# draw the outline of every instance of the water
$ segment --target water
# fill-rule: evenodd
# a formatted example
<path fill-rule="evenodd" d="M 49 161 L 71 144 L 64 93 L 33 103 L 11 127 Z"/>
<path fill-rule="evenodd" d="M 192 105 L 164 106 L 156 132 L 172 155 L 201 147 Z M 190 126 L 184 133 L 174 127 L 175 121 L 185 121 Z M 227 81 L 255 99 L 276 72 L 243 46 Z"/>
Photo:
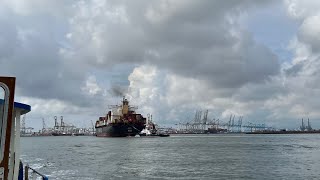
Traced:
<path fill-rule="evenodd" d="M 36 169 L 45 174 L 49 175 L 49 179 L 73 180 L 126 179 L 220 179 L 320 179 L 320 134 L 290 135 L 230 135 L 177 135 L 166 138 L 138 138 L 108 138 L 86 137 L 25 137 L 21 138 L 22 159 Z"/>

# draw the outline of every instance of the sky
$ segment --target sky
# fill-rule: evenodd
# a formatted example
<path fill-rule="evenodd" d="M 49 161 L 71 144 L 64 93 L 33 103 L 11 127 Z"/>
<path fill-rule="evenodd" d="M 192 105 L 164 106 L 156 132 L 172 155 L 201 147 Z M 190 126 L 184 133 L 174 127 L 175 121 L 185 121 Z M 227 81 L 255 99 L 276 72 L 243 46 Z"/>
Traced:
<path fill-rule="evenodd" d="M 138 112 L 144 114 L 153 114 L 154 121 L 161 126 L 173 126 L 178 123 L 191 121 L 196 111 L 209 109 L 209 119 L 217 118 L 227 122 L 230 115 L 243 116 L 243 122 L 262 123 L 278 128 L 299 128 L 302 119 L 310 118 L 313 128 L 320 128 L 320 102 L 317 98 L 320 94 L 320 54 L 320 3 L 316 0 L 303 1 L 293 0 L 274 1 L 232 0 L 227 1 L 217 0 L 138 0 L 134 1 L 126 0 L 50 1 L 42 0 L 2 0 L 0 4 L 0 76 L 16 76 L 16 101 L 31 105 L 32 111 L 26 115 L 26 124 L 37 129 L 41 128 L 43 118 L 48 126 L 53 126 L 55 116 L 63 116 L 66 122 L 79 126 L 90 126 L 100 116 L 104 116 L 108 109 L 108 105 L 119 104 L 122 96 L 126 96 L 132 104 L 138 106 Z"/>

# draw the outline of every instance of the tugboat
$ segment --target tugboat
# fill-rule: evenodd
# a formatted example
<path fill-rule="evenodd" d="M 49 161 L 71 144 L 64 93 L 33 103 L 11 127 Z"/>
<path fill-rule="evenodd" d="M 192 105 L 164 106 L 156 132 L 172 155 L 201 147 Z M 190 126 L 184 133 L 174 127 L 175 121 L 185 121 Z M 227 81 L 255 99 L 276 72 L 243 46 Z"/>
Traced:
<path fill-rule="evenodd" d="M 150 118 L 150 117 L 149 113 L 148 116 L 145 127 L 139 134 L 141 136 L 157 136 L 157 130 L 155 126 L 155 125 Z M 152 115 L 151 116 L 152 118 Z"/>
<path fill-rule="evenodd" d="M 140 137 L 146 137 L 144 136 L 151 137 L 157 137 L 155 136 L 162 137 L 168 137 L 171 135 L 164 133 L 159 133 L 156 127 L 156 124 L 152 122 L 152 115 L 147 114 L 149 115 L 148 116 L 145 127 L 140 133 Z"/>
<path fill-rule="evenodd" d="M 121 137 L 134 136 L 138 134 L 145 128 L 146 118 L 145 118 L 140 114 L 139 114 L 134 111 L 138 108 L 137 107 L 129 105 L 129 101 L 123 97 L 122 104 L 120 105 L 116 105 L 110 106 L 110 112 L 109 110 L 105 117 L 99 117 L 99 121 L 98 119 L 95 124 L 96 134 L 97 137 Z"/>

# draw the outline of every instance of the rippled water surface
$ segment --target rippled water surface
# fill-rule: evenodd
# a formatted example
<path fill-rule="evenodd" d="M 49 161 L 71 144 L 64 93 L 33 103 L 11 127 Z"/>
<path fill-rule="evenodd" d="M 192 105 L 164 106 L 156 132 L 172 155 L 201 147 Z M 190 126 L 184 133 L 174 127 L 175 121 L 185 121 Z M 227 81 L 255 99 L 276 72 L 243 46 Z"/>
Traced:
<path fill-rule="evenodd" d="M 82 137 L 22 137 L 21 142 L 22 154 L 21 158 L 32 167 L 49 176 L 49 179 L 74 180 L 89 179 L 179 179 L 216 179 L 320 179 L 320 134 L 292 135 L 266 135 L 220 134 L 218 135 L 173 135 L 167 138 L 141 138 L 137 137 L 131 138 L 112 138 Z"/>

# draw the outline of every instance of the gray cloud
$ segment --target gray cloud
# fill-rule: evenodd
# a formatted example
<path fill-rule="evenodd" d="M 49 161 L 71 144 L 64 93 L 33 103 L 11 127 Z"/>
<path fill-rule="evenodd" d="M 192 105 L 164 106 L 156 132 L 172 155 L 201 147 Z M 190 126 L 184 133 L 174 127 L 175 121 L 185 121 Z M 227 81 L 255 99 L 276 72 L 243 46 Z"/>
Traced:
<path fill-rule="evenodd" d="M 298 62 L 298 63 L 293 65 L 293 66 L 289 68 L 284 70 L 286 74 L 286 76 L 294 76 L 298 75 L 299 72 L 301 72 L 304 65 L 304 63 L 302 62 Z"/>
<path fill-rule="evenodd" d="M 298 16 L 303 23 L 296 40 L 312 50 L 303 57 L 304 49 L 298 46 L 293 48 L 297 55 L 289 66 L 281 69 L 276 55 L 263 45 L 256 42 L 252 34 L 241 25 L 241 18 L 252 9 L 264 8 L 267 1 L 214 1 L 210 0 L 196 1 L 139 1 L 99 1 L 53 2 L 10 3 L 6 1 L 0 5 L 0 68 L 1 74 L 17 76 L 17 96 L 29 97 L 30 103 L 35 103 L 38 107 L 45 102 L 56 103 L 53 107 L 47 104 L 46 111 L 55 108 L 55 113 L 69 106 L 76 106 L 68 112 L 76 113 L 84 111 L 88 114 L 94 114 L 99 111 L 103 113 L 110 97 L 123 95 L 125 92 L 128 72 L 113 72 L 121 76 L 126 82 L 120 85 L 102 86 L 112 79 L 113 66 L 130 64 L 126 71 L 133 71 L 129 78 L 129 94 L 138 99 L 136 103 L 143 106 L 142 110 L 146 113 L 158 113 L 159 118 L 167 122 L 180 119 L 193 114 L 193 110 L 199 108 L 209 108 L 218 116 L 228 116 L 232 113 L 245 115 L 253 119 L 262 115 L 271 119 L 289 119 L 300 113 L 315 112 L 319 105 L 315 99 L 304 99 L 307 93 L 317 97 L 319 80 L 317 70 L 319 60 L 314 53 L 318 53 L 319 44 L 313 40 L 317 39 L 318 29 L 312 28 L 313 22 L 317 22 L 317 12 Z M 157 70 L 149 69 L 145 67 L 154 67 Z M 306 60 L 298 64 L 299 59 Z M 317 117 L 318 113 L 313 113 L 313 117 Z"/>
<path fill-rule="evenodd" d="M 65 101 L 78 106 L 89 106 L 92 102 L 87 95 L 80 90 L 85 85 L 86 75 L 86 69 L 82 68 L 84 65 L 71 64 L 60 54 L 61 44 L 65 40 L 64 36 L 66 31 L 66 19 L 62 19 L 54 15 L 50 14 L 40 13 L 35 10 L 35 12 L 30 12 L 26 9 L 20 10 L 23 12 L 23 16 L 17 12 L 11 11 L 9 7 L 7 13 L 0 15 L 0 55 L 0 68 L 1 74 L 17 77 L 17 94 L 21 96 L 45 99 L 56 99 Z"/>
<path fill-rule="evenodd" d="M 316 53 L 319 53 L 320 51 L 320 39 L 319 35 L 320 29 L 320 14 L 315 14 L 304 18 L 304 19 L 299 29 L 298 36 L 297 36 L 300 42 L 302 42 L 309 46 L 312 51 Z"/>
<path fill-rule="evenodd" d="M 109 90 L 110 94 L 113 96 L 117 97 L 121 97 L 125 96 L 128 89 L 128 88 L 123 86 L 117 85 L 114 84 L 114 86 L 113 84 Z"/>
<path fill-rule="evenodd" d="M 181 75 L 205 80 L 209 83 L 222 87 L 239 87 L 250 82 L 259 83 L 263 82 L 273 75 L 279 73 L 279 64 L 276 56 L 269 50 L 263 46 L 255 43 L 249 33 L 241 30 L 237 23 L 237 16 L 244 12 L 253 4 L 261 4 L 254 1 L 230 1 L 226 2 L 216 1 L 141 1 L 137 4 L 119 1 L 109 1 L 97 5 L 90 2 L 78 4 L 80 11 L 72 19 L 72 23 L 70 43 L 75 48 L 71 50 L 75 57 L 91 63 L 95 62 L 95 66 L 103 66 L 107 67 L 113 64 L 124 63 L 149 63 Z"/>

